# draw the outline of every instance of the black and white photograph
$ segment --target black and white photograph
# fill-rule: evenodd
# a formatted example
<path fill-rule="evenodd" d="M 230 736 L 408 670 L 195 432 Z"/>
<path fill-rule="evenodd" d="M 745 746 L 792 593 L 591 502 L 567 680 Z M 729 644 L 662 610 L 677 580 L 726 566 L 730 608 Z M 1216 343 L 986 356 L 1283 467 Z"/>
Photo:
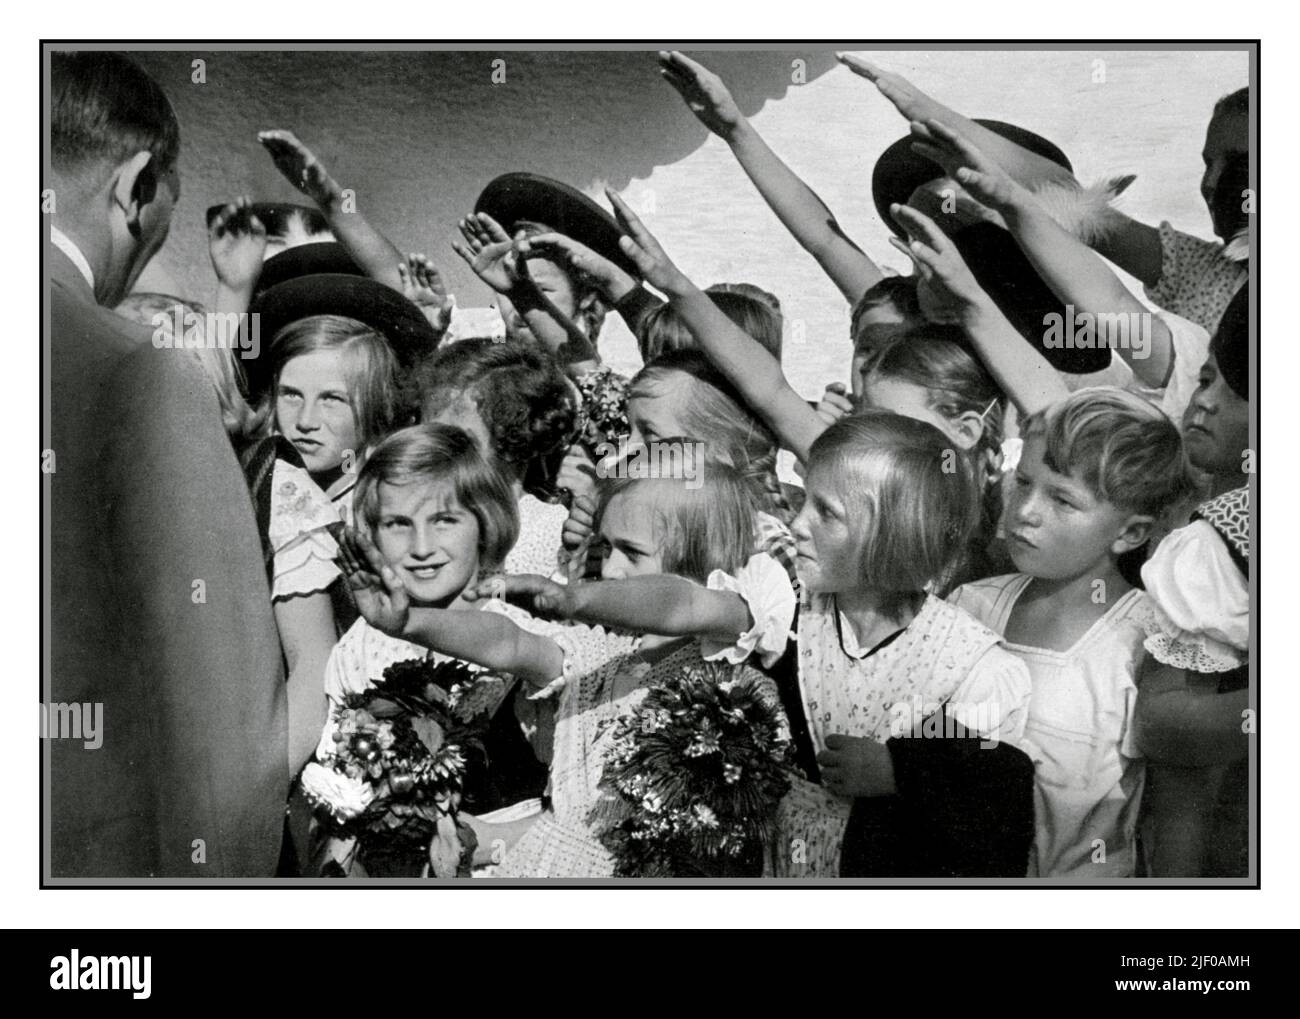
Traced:
<path fill-rule="evenodd" d="M 1081 888 L 1259 888 L 1258 619 L 1258 42 L 839 42 L 41 42 L 41 518 L 40 825 L 9 836 L 39 843 L 41 888 L 745 887 Z"/>

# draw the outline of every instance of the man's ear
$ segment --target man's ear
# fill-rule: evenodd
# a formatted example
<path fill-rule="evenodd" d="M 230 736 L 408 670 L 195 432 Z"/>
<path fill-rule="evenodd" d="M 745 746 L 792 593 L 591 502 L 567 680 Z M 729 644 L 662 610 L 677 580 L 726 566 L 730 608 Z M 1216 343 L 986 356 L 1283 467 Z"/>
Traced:
<path fill-rule="evenodd" d="M 1126 519 L 1116 539 L 1111 546 L 1112 552 L 1118 556 L 1135 549 L 1139 548 L 1149 540 L 1156 519 L 1152 515 L 1133 514 Z"/>
<path fill-rule="evenodd" d="M 122 210 L 128 229 L 134 238 L 140 235 L 140 218 L 144 208 L 154 200 L 157 191 L 158 181 L 152 152 L 140 151 L 118 166 L 112 192 L 114 204 Z"/>

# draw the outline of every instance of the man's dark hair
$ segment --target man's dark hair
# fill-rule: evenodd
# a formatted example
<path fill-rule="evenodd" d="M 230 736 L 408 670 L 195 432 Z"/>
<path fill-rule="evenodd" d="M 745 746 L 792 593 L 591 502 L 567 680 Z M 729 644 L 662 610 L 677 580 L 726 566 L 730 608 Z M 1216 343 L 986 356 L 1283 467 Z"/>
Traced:
<path fill-rule="evenodd" d="M 144 150 L 152 153 L 154 174 L 162 175 L 173 167 L 179 155 L 179 123 L 166 95 L 156 81 L 134 61 L 123 54 L 110 52 L 57 52 L 51 54 L 51 159 L 57 169 L 74 169 L 103 159 L 115 165 Z"/>

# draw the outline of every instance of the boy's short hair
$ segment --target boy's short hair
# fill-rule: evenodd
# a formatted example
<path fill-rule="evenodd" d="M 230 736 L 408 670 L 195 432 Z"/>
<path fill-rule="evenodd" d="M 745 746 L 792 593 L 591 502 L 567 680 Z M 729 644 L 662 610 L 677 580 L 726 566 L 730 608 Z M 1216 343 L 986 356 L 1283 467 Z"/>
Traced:
<path fill-rule="evenodd" d="M 101 160 L 115 165 L 144 150 L 152 153 L 156 175 L 163 175 L 175 165 L 179 154 L 180 138 L 179 124 L 169 99 L 155 80 L 136 62 L 122 53 L 98 51 L 56 52 L 51 54 L 51 161 L 56 170 L 68 172 Z"/>
<path fill-rule="evenodd" d="M 818 437 L 811 449 L 808 474 L 828 472 L 856 527 L 861 525 L 860 575 L 874 587 L 898 594 L 914 594 L 946 576 L 964 551 L 980 520 L 981 486 L 971 458 L 959 449 L 934 424 L 886 411 L 869 410 L 839 420 Z"/>
<path fill-rule="evenodd" d="M 1085 484 L 1097 499 L 1110 503 L 1126 511 L 1156 516 L 1193 493 L 1193 484 L 1179 429 L 1161 410 L 1135 394 L 1112 386 L 1083 389 L 1026 418 L 1020 430 L 1024 439 L 1041 436 L 1045 442 L 1044 462 L 1050 469 Z"/>
<path fill-rule="evenodd" d="M 572 442 L 579 411 L 578 400 L 559 365 L 543 348 L 510 341 L 500 343 L 487 339 L 468 339 L 444 346 L 417 367 L 411 379 L 414 390 L 413 397 L 425 419 L 436 416 L 465 394 L 471 397 L 490 436 L 493 448 L 485 452 L 522 477 L 532 462 L 558 454 Z"/>
<path fill-rule="evenodd" d="M 379 520 L 378 484 L 404 485 L 428 480 L 450 479 L 457 502 L 478 520 L 480 574 L 498 570 L 519 537 L 518 509 L 510 485 L 498 469 L 487 460 L 472 437 L 461 428 L 439 424 L 425 424 L 402 429 L 386 437 L 365 457 L 352 498 L 356 517 L 373 531 Z"/>

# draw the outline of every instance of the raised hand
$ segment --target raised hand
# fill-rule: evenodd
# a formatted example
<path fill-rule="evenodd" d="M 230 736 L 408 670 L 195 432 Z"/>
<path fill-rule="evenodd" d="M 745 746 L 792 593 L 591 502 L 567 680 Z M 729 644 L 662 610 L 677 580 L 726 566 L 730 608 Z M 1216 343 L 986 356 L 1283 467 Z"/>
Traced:
<path fill-rule="evenodd" d="M 658 57 L 662 76 L 682 97 L 689 109 L 711 132 L 728 141 L 746 120 L 720 77 L 678 51 L 660 51 Z"/>
<path fill-rule="evenodd" d="M 461 220 L 457 227 L 463 239 L 451 242 L 453 249 L 485 283 L 498 293 L 509 294 L 519 283 L 521 278 L 517 266 L 514 243 L 501 226 L 490 216 L 484 213 L 474 213 Z"/>
<path fill-rule="evenodd" d="M 854 412 L 854 405 L 846 390 L 845 384 L 838 382 L 827 384 L 822 398 L 816 408 L 817 415 L 829 426 Z"/>
<path fill-rule="evenodd" d="M 909 243 L 891 237 L 890 242 L 913 261 L 918 275 L 918 295 L 923 315 L 932 322 L 963 324 L 971 311 L 985 307 L 991 300 L 975 279 L 952 241 L 929 217 L 911 207 L 894 204 L 890 210 L 895 219 L 908 233 Z"/>
<path fill-rule="evenodd" d="M 910 127 L 915 140 L 911 148 L 940 165 L 947 175 L 960 184 L 978 201 L 1000 213 L 1007 210 L 1028 197 L 1028 193 L 1005 172 L 999 164 L 985 156 L 971 141 L 958 131 L 934 119 L 923 122 L 913 122 Z"/>
<path fill-rule="evenodd" d="M 342 195 L 342 190 L 315 155 L 290 131 L 276 129 L 259 132 L 258 139 L 268 152 L 278 169 L 287 180 L 319 206 L 328 206 Z"/>
<path fill-rule="evenodd" d="M 449 294 L 438 269 L 428 257 L 421 253 L 412 253 L 397 266 L 404 296 L 418 307 L 435 330 L 440 334 L 446 331 L 455 303 L 454 297 Z"/>
<path fill-rule="evenodd" d="M 260 274 L 267 242 L 267 228 L 251 210 L 251 200 L 247 197 L 241 197 L 222 208 L 209 227 L 209 254 L 220 284 L 230 290 L 242 293 L 251 292 Z"/>
<path fill-rule="evenodd" d="M 654 237 L 620 196 L 612 189 L 607 189 L 606 193 L 613 206 L 614 213 L 625 235 L 620 240 L 620 247 L 633 261 L 644 280 L 670 296 L 675 294 L 690 286 L 690 282 L 677 268 Z"/>
<path fill-rule="evenodd" d="M 884 97 L 891 102 L 906 120 L 923 122 L 941 117 L 952 111 L 923 92 L 902 76 L 885 70 L 865 59 L 845 53 L 836 53 L 837 59 L 854 73 L 873 83 Z"/>
<path fill-rule="evenodd" d="M 402 636 L 409 619 L 409 596 L 396 572 L 387 564 L 379 550 L 363 529 L 349 528 L 343 534 L 339 544 L 339 565 L 343 571 L 358 610 L 370 625 L 393 636 Z"/>
<path fill-rule="evenodd" d="M 636 287 L 636 281 L 617 265 L 580 242 L 560 233 L 550 232 L 524 238 L 515 243 L 516 257 L 526 259 L 539 256 L 562 262 L 575 271 L 591 278 L 610 301 L 617 301 Z"/>

